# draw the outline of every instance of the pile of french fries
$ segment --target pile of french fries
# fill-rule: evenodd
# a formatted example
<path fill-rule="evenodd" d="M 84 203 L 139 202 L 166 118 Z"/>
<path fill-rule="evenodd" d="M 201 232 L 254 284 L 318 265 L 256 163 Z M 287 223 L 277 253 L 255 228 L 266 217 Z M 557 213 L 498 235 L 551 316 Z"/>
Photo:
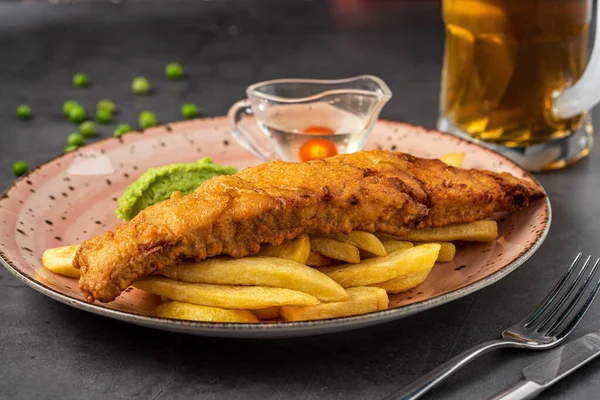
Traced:
<path fill-rule="evenodd" d="M 399 293 L 416 287 L 426 279 L 436 262 L 450 262 L 457 248 L 447 240 L 492 241 L 497 237 L 497 227 L 495 221 L 479 221 L 474 223 L 411 231 L 404 239 L 388 235 L 354 231 L 349 234 L 304 235 L 278 246 L 264 245 L 257 255 L 242 258 L 214 257 L 198 263 L 189 263 L 164 268 L 154 275 L 139 279 L 133 283 L 134 287 L 168 299 L 153 311 L 159 317 L 218 322 L 254 322 L 274 320 L 293 321 L 322 319 L 361 314 L 386 309 L 388 305 L 388 294 Z M 78 277 L 80 271 L 72 267 L 72 261 L 78 246 L 69 246 L 46 250 L 42 259 L 44 266 L 51 271 L 68 277 Z"/>
<path fill-rule="evenodd" d="M 426 280 L 436 262 L 450 262 L 454 257 L 456 248 L 452 241 L 471 241 L 490 242 L 497 238 L 497 222 L 487 220 L 438 228 L 429 228 L 410 231 L 406 237 L 401 238 L 384 234 L 354 231 L 349 234 L 304 235 L 276 246 L 264 244 L 258 254 L 242 258 L 216 257 L 199 262 L 166 267 L 155 274 L 135 281 L 133 287 L 161 296 L 166 300 L 153 311 L 157 317 L 217 322 L 304 321 L 355 315 L 386 309 L 389 303 L 388 294 L 398 293 L 414 288 Z M 78 246 L 67 246 L 45 250 L 42 259 L 43 265 L 52 272 L 74 278 L 79 277 L 79 271 L 71 266 Z M 459 156 L 449 156 L 445 162 L 459 165 L 463 158 Z"/>

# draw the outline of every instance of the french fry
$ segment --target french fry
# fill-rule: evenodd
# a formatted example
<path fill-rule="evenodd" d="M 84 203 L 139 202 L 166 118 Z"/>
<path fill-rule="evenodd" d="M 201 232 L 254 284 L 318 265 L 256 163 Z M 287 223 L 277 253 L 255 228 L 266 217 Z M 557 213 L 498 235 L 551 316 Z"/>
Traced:
<path fill-rule="evenodd" d="M 255 314 L 248 310 L 233 310 L 192 304 L 173 301 L 160 303 L 153 311 L 154 315 L 160 317 L 197 321 L 218 322 L 259 322 Z"/>
<path fill-rule="evenodd" d="M 347 289 L 350 296 L 348 301 L 344 302 L 326 303 L 314 306 L 303 307 L 291 306 L 285 306 L 281 307 L 281 315 L 284 320 L 289 321 L 313 320 L 339 317 L 362 314 L 380 310 L 387 309 L 389 301 L 387 294 L 383 289 L 372 287 L 355 287 Z"/>
<path fill-rule="evenodd" d="M 342 287 L 326 275 L 313 268 L 288 259 L 269 257 L 256 257 L 234 258 L 215 257 L 207 259 L 199 263 L 192 263 L 167 267 L 161 270 L 160 274 L 175 280 L 193 283 L 205 283 L 210 284 L 263 286 L 285 288 L 309 294 L 324 302 L 343 301 L 348 300 L 348 295 Z"/>
<path fill-rule="evenodd" d="M 387 240 L 400 241 L 404 241 L 401 239 L 399 239 L 399 236 L 395 236 L 393 235 L 380 232 L 378 232 L 374 233 L 374 235 L 383 242 L 382 243 L 386 241 Z"/>
<path fill-rule="evenodd" d="M 324 256 L 319 253 L 318 253 L 311 251 L 308 259 L 305 264 L 310 266 L 317 267 L 321 267 L 333 265 L 340 262 L 338 260 L 334 260 L 330 258 Z"/>
<path fill-rule="evenodd" d="M 386 249 L 378 238 L 371 233 L 363 231 L 352 231 L 348 234 L 337 233 L 323 234 L 319 235 L 319 236 L 350 244 L 356 247 L 360 250 L 364 250 L 377 256 L 386 256 L 387 254 Z"/>
<path fill-rule="evenodd" d="M 360 254 L 357 247 L 347 243 L 327 238 L 311 236 L 310 238 L 311 250 L 333 259 L 344 261 L 350 263 L 358 263 L 360 260 Z"/>
<path fill-rule="evenodd" d="M 475 222 L 451 225 L 437 228 L 431 228 L 415 229 L 410 231 L 407 236 L 395 239 L 402 240 L 417 242 L 446 242 L 460 240 L 466 241 L 487 242 L 492 242 L 498 237 L 498 231 L 496 221 L 485 220 L 475 221 Z"/>
<path fill-rule="evenodd" d="M 272 245 L 263 245 L 257 255 L 257 256 L 276 257 L 292 260 L 302 264 L 306 264 L 310 253 L 310 241 L 308 235 L 302 235 L 293 240 L 286 241 L 280 245 L 276 246 Z"/>
<path fill-rule="evenodd" d="M 425 281 L 429 275 L 432 269 L 428 269 L 430 270 L 421 271 L 408 274 L 388 281 L 373 285 L 372 286 L 381 288 L 392 294 L 403 292 L 413 288 L 419 285 Z"/>
<path fill-rule="evenodd" d="M 426 244 L 403 250 L 399 250 L 392 253 L 385 257 L 380 257 L 363 260 L 357 264 L 347 264 L 336 266 L 321 268 L 320 271 L 326 274 L 345 288 L 360 286 L 367 286 L 387 281 L 410 273 L 428 270 L 432 268 L 438 255 L 441 246 L 438 244 Z"/>
<path fill-rule="evenodd" d="M 457 152 L 455 153 L 450 153 L 446 154 L 441 157 L 440 156 L 440 160 L 449 166 L 460 168 L 464 159 L 465 155 L 463 152 Z"/>
<path fill-rule="evenodd" d="M 158 276 L 152 276 L 139 279 L 132 284 L 133 287 L 177 301 L 212 307 L 217 307 L 231 309 L 260 309 L 274 306 L 291 305 L 306 306 L 320 304 L 318 299 L 306 293 L 288 289 L 259 286 L 239 286 L 204 284 L 181 282 Z"/>
<path fill-rule="evenodd" d="M 449 242 L 437 242 L 441 247 L 438 257 L 437 262 L 445 263 L 446 262 L 451 262 L 454 258 L 456 251 L 456 247 L 453 243 Z M 415 242 L 414 245 L 424 244 L 426 242 Z"/>
<path fill-rule="evenodd" d="M 385 249 L 388 254 L 400 250 L 404 250 L 413 247 L 413 244 L 410 242 L 394 240 L 386 239 L 385 240 L 381 240 L 381 242 L 384 246 Z M 374 254 L 361 250 L 360 251 L 361 260 L 376 257 Z"/>
<path fill-rule="evenodd" d="M 268 308 L 253 310 L 252 311 L 258 318 L 260 320 L 271 320 L 276 318 L 279 317 L 280 313 L 280 307 L 268 307 Z"/>
<path fill-rule="evenodd" d="M 388 253 L 398 250 L 413 247 L 409 244 L 419 245 L 431 242 L 414 242 L 414 243 L 403 241 L 397 240 L 394 236 L 381 233 L 377 233 L 377 235 L 385 246 Z M 435 242 L 440 244 L 441 248 L 438 257 L 437 262 L 449 262 L 453 260 L 456 252 L 456 247 L 453 243 L 449 242 Z"/>
<path fill-rule="evenodd" d="M 80 270 L 73 267 L 72 264 L 77 250 L 79 246 L 65 246 L 61 247 L 48 249 L 42 254 L 42 265 L 49 270 L 54 273 L 73 278 L 80 278 Z"/>
<path fill-rule="evenodd" d="M 396 251 L 409 249 L 410 248 L 414 247 L 414 246 L 411 242 L 394 240 L 385 240 L 381 242 L 384 246 L 388 254 Z"/>

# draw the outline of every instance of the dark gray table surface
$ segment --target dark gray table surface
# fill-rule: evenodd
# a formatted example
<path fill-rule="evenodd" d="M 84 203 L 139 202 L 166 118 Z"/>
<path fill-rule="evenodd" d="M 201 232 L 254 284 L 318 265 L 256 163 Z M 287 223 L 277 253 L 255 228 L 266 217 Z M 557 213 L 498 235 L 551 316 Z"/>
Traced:
<path fill-rule="evenodd" d="M 0 4 L 0 188 L 7 188 L 13 180 L 11 164 L 21 158 L 35 166 L 60 153 L 73 126 L 61 116 L 61 102 L 72 97 L 90 107 L 101 97 L 114 99 L 122 110 L 119 121 L 135 123 L 139 111 L 152 108 L 163 122 L 177 120 L 180 103 L 197 102 L 208 116 L 223 114 L 251 82 L 280 77 L 345 77 L 368 72 L 383 77 L 395 94 L 381 117 L 435 127 L 443 38 L 439 5 L 436 1 L 319 3 L 290 1 L 220 2 L 142 2 L 117 4 L 97 2 L 68 5 Z M 313 338 L 263 341 L 215 339 L 172 334 L 134 326 L 83 312 L 52 300 L 26 287 L 0 267 L 0 399 L 210 399 L 214 398 L 265 399 L 309 398 L 376 399 L 406 384 L 456 354 L 484 340 L 496 338 L 501 330 L 520 318 L 543 297 L 577 251 L 599 254 L 600 224 L 600 149 L 587 158 L 568 169 L 537 175 L 550 195 L 554 215 L 552 228 L 544 245 L 526 264 L 496 284 L 464 298 L 408 318 L 367 329 Z M 429 397 L 442 399 L 485 398 L 518 380 L 521 368 L 537 358 L 533 352 L 506 350 L 487 355 L 454 376 Z M 600 361 L 595 361 L 544 394 L 551 399 L 592 399 L 600 393 Z M 156 87 L 154 95 L 142 98 L 131 95 L 130 81 L 135 75 L 146 75 Z M 176 84 L 162 78 L 164 64 L 175 60 L 183 63 L 190 78 Z M 575 337 L 600 328 L 600 304 L 596 304 L 575 332 Z M 70 79 L 75 71 L 86 71 L 94 85 L 85 91 L 71 88 Z M 30 103 L 36 117 L 27 123 L 17 120 L 13 111 L 18 103 Z M 102 128 L 103 136 L 110 136 L 115 124 Z"/>

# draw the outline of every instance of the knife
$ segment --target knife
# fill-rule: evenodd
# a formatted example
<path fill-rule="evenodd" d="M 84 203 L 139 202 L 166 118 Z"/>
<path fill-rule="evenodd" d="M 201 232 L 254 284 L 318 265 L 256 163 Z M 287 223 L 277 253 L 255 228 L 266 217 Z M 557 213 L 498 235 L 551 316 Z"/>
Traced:
<path fill-rule="evenodd" d="M 578 339 L 561 346 L 544 356 L 539 360 L 523 368 L 522 372 L 524 379 L 512 386 L 489 400 L 511 400 L 532 399 L 536 397 L 543 391 L 558 381 L 595 358 L 600 354 L 600 330 L 586 335 Z"/>

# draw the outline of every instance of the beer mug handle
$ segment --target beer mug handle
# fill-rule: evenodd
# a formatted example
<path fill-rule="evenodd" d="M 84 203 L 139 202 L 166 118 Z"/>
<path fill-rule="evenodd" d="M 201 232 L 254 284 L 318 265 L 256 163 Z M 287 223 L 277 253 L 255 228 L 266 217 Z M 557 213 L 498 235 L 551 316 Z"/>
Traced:
<path fill-rule="evenodd" d="M 587 66 L 581 78 L 572 86 L 562 91 L 556 91 L 552 94 L 553 100 L 552 113 L 554 117 L 560 120 L 574 117 L 588 111 L 600 102 L 600 12 L 596 11 L 595 37 L 591 56 Z"/>
<path fill-rule="evenodd" d="M 244 128 L 241 123 L 245 115 L 251 115 L 253 114 L 249 99 L 245 99 L 239 101 L 232 105 L 228 112 L 228 117 L 232 130 L 232 135 L 237 142 L 243 147 L 265 162 L 273 160 L 279 159 L 278 155 L 272 150 L 265 147 L 264 144 L 260 144 L 261 140 L 265 142 L 266 137 L 258 138 L 256 133 Z"/>

